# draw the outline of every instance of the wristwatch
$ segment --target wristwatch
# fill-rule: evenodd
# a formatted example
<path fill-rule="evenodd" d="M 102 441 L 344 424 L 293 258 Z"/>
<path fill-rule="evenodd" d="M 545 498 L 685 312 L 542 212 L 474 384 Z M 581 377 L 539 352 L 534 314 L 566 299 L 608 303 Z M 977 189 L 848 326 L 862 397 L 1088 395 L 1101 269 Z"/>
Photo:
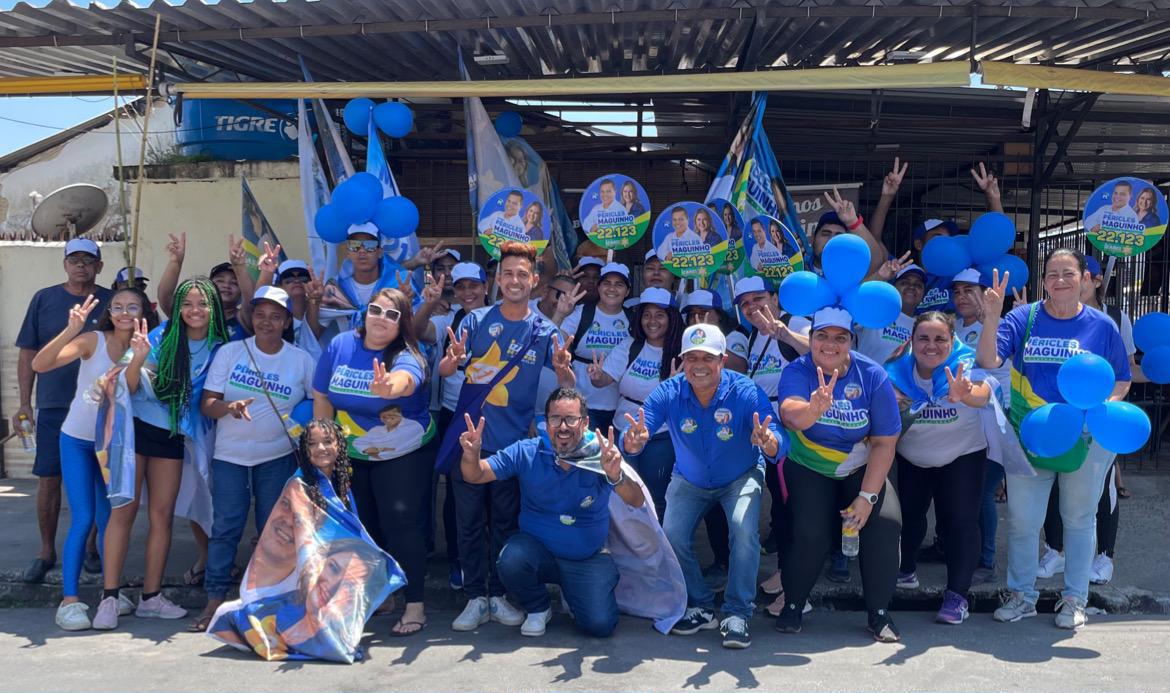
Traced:
<path fill-rule="evenodd" d="M 868 493 L 864 491 L 859 491 L 858 496 L 864 499 L 870 503 L 870 505 L 876 505 L 879 497 L 877 493 Z"/>

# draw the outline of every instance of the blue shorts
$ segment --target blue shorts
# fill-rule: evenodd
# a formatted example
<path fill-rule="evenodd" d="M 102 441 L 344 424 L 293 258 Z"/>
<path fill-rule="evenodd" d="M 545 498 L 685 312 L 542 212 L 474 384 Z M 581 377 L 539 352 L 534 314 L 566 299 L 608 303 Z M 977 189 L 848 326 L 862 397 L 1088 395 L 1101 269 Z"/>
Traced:
<path fill-rule="evenodd" d="M 62 426 L 69 410 L 68 406 L 36 409 L 36 426 L 35 435 L 36 449 L 33 474 L 38 477 L 58 477 L 62 475 L 59 441 Z"/>

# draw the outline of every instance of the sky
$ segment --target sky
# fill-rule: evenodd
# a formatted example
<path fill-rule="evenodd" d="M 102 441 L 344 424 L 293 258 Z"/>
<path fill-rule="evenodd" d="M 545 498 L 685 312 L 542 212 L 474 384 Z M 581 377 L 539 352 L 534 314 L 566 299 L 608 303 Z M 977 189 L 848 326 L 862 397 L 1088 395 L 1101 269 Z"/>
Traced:
<path fill-rule="evenodd" d="M 4 155 L 113 109 L 113 97 L 94 95 L 70 97 L 0 97 L 0 156 Z M 1 4 L 9 0 L 0 0 Z"/>

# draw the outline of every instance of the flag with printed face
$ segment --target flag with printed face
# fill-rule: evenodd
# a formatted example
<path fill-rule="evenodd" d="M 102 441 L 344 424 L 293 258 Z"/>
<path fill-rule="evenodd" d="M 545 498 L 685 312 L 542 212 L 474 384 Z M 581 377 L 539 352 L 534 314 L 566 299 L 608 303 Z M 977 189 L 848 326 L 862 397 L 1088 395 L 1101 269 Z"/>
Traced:
<path fill-rule="evenodd" d="M 301 98 L 298 102 L 298 143 L 299 179 L 307 237 L 310 263 L 318 276 L 327 280 L 336 273 L 336 246 L 321 239 L 315 227 L 315 217 L 318 210 L 330 201 L 330 190 L 326 174 L 313 143 L 313 136 L 305 100 Z"/>
<path fill-rule="evenodd" d="M 248 270 L 254 281 L 259 277 L 258 259 L 264 248 L 265 243 L 274 248 L 280 244 L 278 237 L 264 215 L 258 202 L 252 192 L 246 178 L 241 177 L 242 195 L 242 233 L 244 247 L 247 257 Z M 279 254 L 279 261 L 282 262 L 288 258 L 282 248 Z"/>

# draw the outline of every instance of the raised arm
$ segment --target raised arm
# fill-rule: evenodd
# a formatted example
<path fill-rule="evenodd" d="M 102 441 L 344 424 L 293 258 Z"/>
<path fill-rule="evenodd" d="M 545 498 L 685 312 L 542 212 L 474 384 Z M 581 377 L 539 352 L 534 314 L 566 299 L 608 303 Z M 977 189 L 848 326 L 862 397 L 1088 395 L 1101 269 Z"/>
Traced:
<path fill-rule="evenodd" d="M 413 314 L 413 328 L 418 340 L 433 344 L 438 340 L 434 325 L 431 321 L 432 316 L 440 304 L 446 281 L 446 275 L 440 275 L 436 283 L 432 274 L 428 272 L 422 295 L 423 301 Z"/>
<path fill-rule="evenodd" d="M 170 239 L 166 247 L 169 259 L 157 286 L 157 296 L 159 310 L 168 317 L 172 315 L 174 304 L 174 297 L 179 281 L 185 256 L 186 234 L 182 232 L 177 236 L 173 234 L 168 234 Z"/>
<path fill-rule="evenodd" d="M 1001 193 L 996 176 L 992 172 L 988 171 L 984 164 L 980 162 L 977 170 L 973 167 L 971 171 L 972 176 L 976 184 L 984 193 L 988 210 L 1003 213 L 1004 209 L 1002 204 Z"/>
<path fill-rule="evenodd" d="M 904 177 L 908 169 L 908 163 L 902 164 L 900 157 L 896 157 L 891 171 L 884 176 L 879 201 L 871 215 L 868 226 L 871 233 L 876 239 L 880 239 L 884 231 L 884 223 Z"/>
<path fill-rule="evenodd" d="M 464 413 L 465 424 L 468 429 L 460 435 L 460 443 L 462 450 L 460 465 L 460 471 L 465 482 L 473 484 L 481 484 L 488 483 L 497 479 L 487 460 L 481 457 L 482 435 L 486 420 L 481 416 L 476 425 L 468 414 Z"/>
<path fill-rule="evenodd" d="M 834 209 L 849 232 L 862 238 L 870 249 L 871 255 L 870 267 L 866 273 L 868 275 L 876 271 L 887 258 L 888 253 L 884 245 L 874 237 L 858 214 L 853 203 L 841 196 L 835 186 L 832 191 L 823 193 L 830 206 Z"/>
<path fill-rule="evenodd" d="M 80 358 L 89 358 L 94 352 L 97 343 L 96 334 L 81 335 L 89 315 L 100 302 L 91 293 L 82 303 L 74 305 L 69 311 L 67 325 L 60 333 L 41 348 L 32 359 L 31 366 L 36 373 L 44 373 L 64 366 Z"/>
<path fill-rule="evenodd" d="M 1010 272 L 1005 272 L 1001 280 L 998 270 L 993 269 L 992 286 L 983 293 L 983 301 L 984 309 L 982 323 L 982 331 L 977 345 L 976 360 L 980 367 L 990 370 L 998 368 L 1003 363 L 998 353 L 997 335 L 1010 274 Z"/>

